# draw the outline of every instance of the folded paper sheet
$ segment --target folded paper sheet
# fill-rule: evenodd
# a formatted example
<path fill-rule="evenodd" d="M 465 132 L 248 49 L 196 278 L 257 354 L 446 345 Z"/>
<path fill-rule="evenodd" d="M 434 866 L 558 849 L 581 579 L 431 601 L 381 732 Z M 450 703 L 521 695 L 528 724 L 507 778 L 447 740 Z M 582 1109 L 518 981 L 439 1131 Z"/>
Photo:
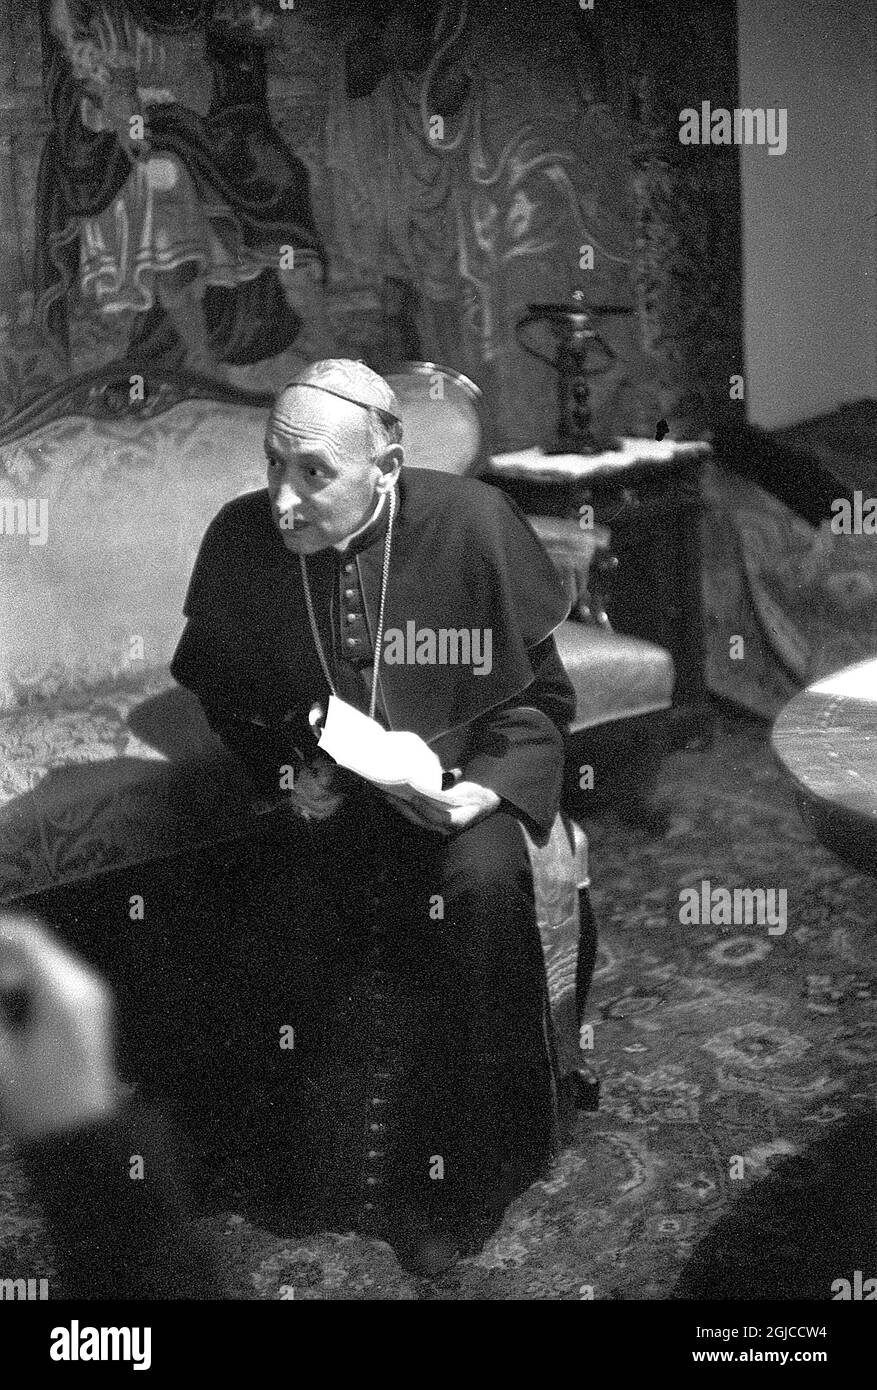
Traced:
<path fill-rule="evenodd" d="M 440 761 L 424 740 L 412 732 L 388 731 L 365 714 L 333 695 L 329 699 L 327 715 L 318 745 L 340 765 L 378 786 L 404 796 L 407 790 L 433 796 L 436 801 L 443 802 L 441 794 L 443 771 Z"/>

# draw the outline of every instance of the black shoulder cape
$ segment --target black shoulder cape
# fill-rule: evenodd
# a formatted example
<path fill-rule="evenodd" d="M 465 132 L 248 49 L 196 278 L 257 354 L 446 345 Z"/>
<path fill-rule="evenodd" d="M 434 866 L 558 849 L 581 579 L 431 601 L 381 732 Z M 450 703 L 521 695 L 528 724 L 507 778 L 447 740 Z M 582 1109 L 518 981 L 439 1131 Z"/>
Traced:
<path fill-rule="evenodd" d="M 491 629 L 493 666 L 481 676 L 465 665 L 380 665 L 380 686 L 389 728 L 411 730 L 429 742 L 524 692 L 533 679 L 529 651 L 551 634 L 569 613 L 569 603 L 552 564 L 523 514 L 512 501 L 491 485 L 427 470 L 403 468 L 399 483 L 400 505 L 395 526 L 386 607 L 385 632 L 414 621 L 418 629 Z M 287 551 L 272 522 L 267 489 L 242 496 L 224 506 L 204 535 L 184 606 L 188 621 L 170 667 L 174 678 L 207 702 L 235 716 L 273 727 L 305 720 L 314 701 L 326 702 L 329 694 L 311 636 L 297 556 Z"/>

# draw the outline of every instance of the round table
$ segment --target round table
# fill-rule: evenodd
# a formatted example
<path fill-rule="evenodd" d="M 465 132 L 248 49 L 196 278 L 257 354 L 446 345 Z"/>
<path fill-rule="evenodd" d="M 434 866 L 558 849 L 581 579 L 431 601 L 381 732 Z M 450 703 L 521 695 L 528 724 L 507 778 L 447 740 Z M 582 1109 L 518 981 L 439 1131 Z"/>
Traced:
<path fill-rule="evenodd" d="M 772 750 L 793 782 L 800 813 L 822 842 L 857 868 L 877 875 L 877 658 L 854 664 L 809 686 L 782 709 L 772 731 Z"/>

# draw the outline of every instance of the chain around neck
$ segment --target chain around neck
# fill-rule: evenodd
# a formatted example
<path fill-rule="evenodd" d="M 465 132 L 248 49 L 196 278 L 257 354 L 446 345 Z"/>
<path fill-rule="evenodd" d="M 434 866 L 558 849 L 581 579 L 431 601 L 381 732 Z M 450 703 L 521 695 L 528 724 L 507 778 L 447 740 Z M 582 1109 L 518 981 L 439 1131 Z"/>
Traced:
<path fill-rule="evenodd" d="M 372 720 L 375 714 L 379 661 L 384 627 L 385 609 L 393 531 L 397 502 L 395 484 L 389 495 L 390 510 L 383 555 L 378 619 L 373 660 L 369 714 Z M 336 689 L 326 657 L 316 621 L 304 554 L 299 554 L 300 568 L 309 622 L 314 643 L 326 681 L 332 694 L 336 696 Z"/>

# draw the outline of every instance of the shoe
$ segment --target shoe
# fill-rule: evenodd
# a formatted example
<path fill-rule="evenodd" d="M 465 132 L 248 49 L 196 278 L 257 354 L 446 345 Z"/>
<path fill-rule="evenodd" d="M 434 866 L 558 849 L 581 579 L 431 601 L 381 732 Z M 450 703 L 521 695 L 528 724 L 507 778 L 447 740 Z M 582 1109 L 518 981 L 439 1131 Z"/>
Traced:
<path fill-rule="evenodd" d="M 501 1225 L 505 1214 L 505 1206 L 493 1208 L 481 1208 L 467 1211 L 456 1219 L 455 1236 L 461 1258 L 474 1258 L 481 1253 L 488 1239 L 494 1235 Z"/>
<path fill-rule="evenodd" d="M 247 1191 L 238 1209 L 251 1223 L 274 1235 L 303 1238 L 327 1231 L 335 1231 L 342 1234 L 355 1228 L 342 1211 L 330 1210 L 313 1200 L 309 1201 L 293 1193 L 278 1193 L 277 1184 L 270 1187 L 263 1185 L 256 1189 Z"/>
<path fill-rule="evenodd" d="M 460 1258 L 459 1244 L 451 1234 L 439 1231 L 430 1222 L 425 1210 L 414 1202 L 404 1201 L 396 1204 L 385 1229 L 384 1237 L 392 1248 L 401 1267 L 410 1273 L 423 1278 L 435 1278 L 454 1266 Z"/>

